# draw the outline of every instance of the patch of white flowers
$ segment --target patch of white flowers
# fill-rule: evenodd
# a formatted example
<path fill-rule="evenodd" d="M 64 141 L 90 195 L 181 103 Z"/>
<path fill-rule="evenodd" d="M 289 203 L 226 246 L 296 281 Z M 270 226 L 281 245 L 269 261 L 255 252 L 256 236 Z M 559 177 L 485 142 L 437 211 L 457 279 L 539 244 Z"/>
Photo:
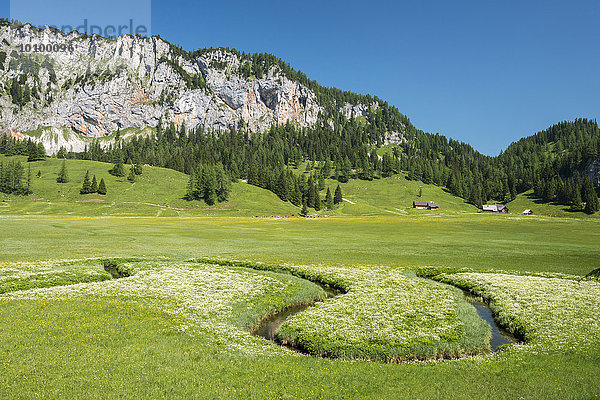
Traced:
<path fill-rule="evenodd" d="M 91 298 L 114 297 L 124 298 L 182 317 L 179 329 L 194 334 L 200 334 L 233 350 L 248 353 L 273 354 L 290 353 L 287 349 L 271 345 L 267 342 L 253 336 L 245 329 L 235 326 L 232 320 L 232 310 L 235 305 L 244 304 L 250 307 L 266 295 L 276 295 L 280 293 L 284 298 L 288 296 L 287 291 L 294 291 L 297 283 L 250 270 L 211 265 L 192 264 L 175 264 L 155 263 L 138 270 L 135 276 L 103 282 L 86 283 L 48 288 L 40 288 L 3 294 L 0 298 L 25 299 L 56 299 L 80 297 Z"/>
<path fill-rule="evenodd" d="M 396 356 L 410 358 L 410 352 L 417 346 L 431 346 L 441 342 L 457 342 L 465 330 L 457 311 L 457 293 L 452 288 L 407 275 L 396 269 L 368 267 L 337 267 L 319 266 L 315 267 L 289 267 L 310 276 L 345 287 L 347 293 L 318 304 L 288 319 L 279 330 L 280 337 L 286 339 L 310 352 L 364 358 L 392 359 Z"/>
<path fill-rule="evenodd" d="M 520 276 L 504 273 L 456 273 L 438 275 L 434 279 L 464 288 L 489 301 L 498 321 L 510 330 L 516 331 L 525 337 L 527 343 L 524 350 L 539 351 L 546 349 L 565 350 L 582 349 L 593 347 L 598 348 L 600 341 L 600 282 L 592 280 L 582 280 L 551 278 L 536 276 Z"/>
<path fill-rule="evenodd" d="M 80 260 L 58 260 L 38 262 L 30 262 L 0 263 L 0 293 L 39 286 L 44 286 L 63 285 L 71 283 L 79 282 L 100 281 L 110 279 L 110 276 L 101 266 L 93 264 L 94 260 L 88 259 Z"/>

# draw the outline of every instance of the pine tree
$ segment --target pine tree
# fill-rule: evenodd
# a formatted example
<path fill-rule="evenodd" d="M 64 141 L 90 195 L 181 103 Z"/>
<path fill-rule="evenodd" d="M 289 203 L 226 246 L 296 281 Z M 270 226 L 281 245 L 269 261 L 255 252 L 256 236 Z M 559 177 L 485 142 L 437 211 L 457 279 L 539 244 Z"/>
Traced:
<path fill-rule="evenodd" d="M 134 167 L 133 164 L 130 168 L 129 175 L 128 173 L 127 180 L 130 181 L 132 183 L 134 183 L 136 180 L 136 176 Z"/>
<path fill-rule="evenodd" d="M 43 143 L 39 142 L 37 146 L 37 160 L 45 160 L 46 156 L 46 152 Z"/>
<path fill-rule="evenodd" d="M 62 159 L 66 159 L 67 157 L 67 153 L 65 148 L 63 147 L 65 146 L 61 146 L 59 150 L 56 154 L 56 158 Z"/>
<path fill-rule="evenodd" d="M 342 201 L 342 191 L 340 186 L 338 183 L 334 196 L 334 204 L 340 204 Z"/>
<path fill-rule="evenodd" d="M 307 206 L 311 208 L 316 208 L 317 202 L 319 198 L 318 192 L 313 179 L 312 175 L 311 175 L 308 180 L 308 187 L 307 202 Z"/>
<path fill-rule="evenodd" d="M 107 191 L 104 180 L 102 177 L 98 186 L 98 194 L 102 195 L 106 195 L 107 193 Z"/>
<path fill-rule="evenodd" d="M 193 170 L 190 174 L 188 179 L 187 190 L 185 197 L 186 200 L 196 200 L 199 198 L 197 179 L 198 181 L 198 174 L 194 171 Z"/>
<path fill-rule="evenodd" d="M 550 202 L 554 200 L 556 194 L 555 191 L 555 187 L 554 180 L 548 180 L 544 186 L 544 189 L 543 198 L 545 202 Z"/>
<path fill-rule="evenodd" d="M 28 145 L 28 157 L 27 161 L 30 162 L 36 161 L 38 160 L 37 153 L 37 146 L 36 146 L 31 143 L 32 144 Z"/>
<path fill-rule="evenodd" d="M 331 171 L 331 162 L 329 158 L 330 157 L 327 157 L 321 169 L 321 175 L 326 179 L 330 177 Z"/>
<path fill-rule="evenodd" d="M 320 174 L 319 173 L 318 180 L 318 189 L 319 191 L 324 189 L 325 187 L 325 181 L 324 177 Z"/>
<path fill-rule="evenodd" d="M 32 193 L 31 188 L 31 167 L 29 164 L 28 169 L 28 174 L 27 181 L 26 194 L 30 194 Z"/>
<path fill-rule="evenodd" d="M 98 185 L 97 180 L 95 175 L 94 174 L 90 188 L 90 193 L 97 193 L 98 191 Z"/>
<path fill-rule="evenodd" d="M 116 151 L 114 158 L 114 164 L 113 168 L 108 172 L 112 174 L 113 175 L 119 177 L 124 177 L 125 175 L 124 165 L 123 161 L 123 157 L 121 151 L 119 150 L 120 151 Z"/>
<path fill-rule="evenodd" d="M 308 214 L 308 208 L 306 202 L 304 202 L 301 209 L 300 214 L 301 216 L 306 217 Z"/>
<path fill-rule="evenodd" d="M 87 194 L 91 193 L 91 185 L 89 175 L 89 170 L 87 170 L 83 182 L 82 187 L 80 190 L 80 194 Z"/>
<path fill-rule="evenodd" d="M 334 208 L 333 197 L 331 193 L 330 189 L 328 186 L 325 199 L 325 203 L 326 207 L 328 210 L 332 210 Z"/>
<path fill-rule="evenodd" d="M 213 205 L 217 200 L 217 184 L 216 179 L 215 172 L 213 168 L 209 166 L 205 166 L 202 170 L 203 194 L 204 201 L 209 205 Z"/>
<path fill-rule="evenodd" d="M 57 178 L 57 182 L 60 183 L 67 183 L 69 180 L 67 171 L 66 166 L 66 161 L 63 161 L 60 172 L 59 173 Z"/>
<path fill-rule="evenodd" d="M 227 200 L 229 196 L 231 189 L 231 180 L 226 174 L 222 165 L 218 164 L 215 171 L 216 175 L 216 193 L 217 201 L 222 202 Z"/>
<path fill-rule="evenodd" d="M 600 208 L 598 197 L 593 185 L 592 179 L 589 176 L 585 178 L 582 190 L 583 194 L 583 199 L 585 203 L 584 211 L 588 214 L 592 214 L 599 210 Z"/>

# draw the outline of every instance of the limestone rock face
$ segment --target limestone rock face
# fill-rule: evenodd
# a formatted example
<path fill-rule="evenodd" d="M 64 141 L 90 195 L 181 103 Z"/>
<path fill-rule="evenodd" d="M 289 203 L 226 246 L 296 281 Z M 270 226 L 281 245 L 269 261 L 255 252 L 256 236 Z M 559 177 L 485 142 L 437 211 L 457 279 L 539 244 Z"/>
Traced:
<path fill-rule="evenodd" d="M 263 78 L 244 77 L 239 72 L 241 61 L 236 53 L 223 50 L 208 50 L 195 57 L 185 54 L 159 37 L 146 38 L 131 36 L 108 39 L 96 35 L 90 36 L 76 32 L 64 33 L 48 27 L 42 30 L 26 24 L 19 28 L 0 26 L 0 82 L 4 89 L 0 94 L 0 128 L 24 133 L 45 127 L 54 138 L 59 134 L 49 128 L 67 129 L 85 138 L 97 138 L 106 136 L 118 129 L 156 127 L 160 119 L 190 128 L 201 127 L 218 130 L 245 127 L 253 132 L 265 130 L 274 124 L 283 124 L 289 121 L 301 126 L 310 126 L 316 123 L 321 108 L 313 92 L 298 82 L 290 80 L 274 65 Z M 29 100 L 20 105 L 14 103 L 11 91 L 13 80 L 19 81 L 21 89 L 27 86 Z M 43 45 L 73 46 L 65 51 L 21 51 L 21 46 Z M 72 135 L 67 135 L 75 148 L 79 146 Z M 41 140 L 39 135 L 31 137 L 37 141 Z M 194 80 L 205 84 L 189 84 Z"/>

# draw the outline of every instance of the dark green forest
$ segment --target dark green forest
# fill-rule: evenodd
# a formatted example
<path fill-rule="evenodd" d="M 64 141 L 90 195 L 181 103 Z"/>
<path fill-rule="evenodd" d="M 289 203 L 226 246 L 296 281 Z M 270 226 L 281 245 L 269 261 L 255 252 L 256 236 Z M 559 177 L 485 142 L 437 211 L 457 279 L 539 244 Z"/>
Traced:
<path fill-rule="evenodd" d="M 377 153 L 378 142 L 385 134 L 370 123 L 361 124 L 355 119 L 349 120 L 339 119 L 332 130 L 328 125 L 312 128 L 298 128 L 292 124 L 272 127 L 268 132 L 259 133 L 232 130 L 221 132 L 206 131 L 201 128 L 188 131 L 183 126 L 178 129 L 172 124 L 157 129 L 156 137 L 135 138 L 103 150 L 97 142 L 81 153 L 71 153 L 61 150 L 56 156 L 119 163 L 146 164 L 170 168 L 192 175 L 206 166 L 213 166 L 218 176 L 227 176 L 230 180 L 247 179 L 248 183 L 271 190 L 283 200 L 300 206 L 304 203 L 317 210 L 321 208 L 318 191 L 325 187 L 324 179 L 331 178 L 344 182 L 353 179 L 373 180 L 404 171 L 410 179 L 438 185 L 478 206 L 487 201 L 510 201 L 519 193 L 532 189 L 540 200 L 568 205 L 577 210 L 583 210 L 585 204 L 591 204 L 584 210 L 591 213 L 598 210 L 596 190 L 593 181 L 584 175 L 584 167 L 600 155 L 600 132 L 596 121 L 581 119 L 570 122 L 562 122 L 512 144 L 496 158 L 480 154 L 467 144 L 417 130 L 410 125 L 405 131 L 403 143 L 391 145 L 381 158 Z M 0 139 L 0 153 L 27 155 L 34 160 L 42 150 L 32 142 L 20 142 L 4 137 Z M 292 171 L 305 161 L 308 174 L 297 174 Z M 204 198 L 197 189 L 191 198 Z"/>

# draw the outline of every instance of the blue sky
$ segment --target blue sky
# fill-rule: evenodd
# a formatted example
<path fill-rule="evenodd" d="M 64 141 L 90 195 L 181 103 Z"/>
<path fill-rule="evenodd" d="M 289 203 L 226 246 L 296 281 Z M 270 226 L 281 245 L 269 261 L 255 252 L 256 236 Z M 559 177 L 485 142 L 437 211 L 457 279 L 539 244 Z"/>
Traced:
<path fill-rule="evenodd" d="M 151 4 L 151 32 L 189 50 L 202 47 L 230 46 L 248 52 L 270 52 L 289 62 L 323 85 L 376 95 L 396 106 L 420 129 L 441 134 L 470 143 L 481 152 L 494 155 L 518 138 L 532 134 L 558 121 L 583 117 L 600 119 L 600 2 L 594 1 L 472 1 L 468 0 L 390 1 L 333 1 L 269 2 L 260 0 L 219 2 L 163 1 L 154 0 Z M 107 10 L 142 1 L 113 1 L 98 2 Z M 62 15 L 75 14 L 75 9 L 62 2 L 51 2 Z M 7 2 L 3 2 L 2 15 L 8 15 Z"/>

